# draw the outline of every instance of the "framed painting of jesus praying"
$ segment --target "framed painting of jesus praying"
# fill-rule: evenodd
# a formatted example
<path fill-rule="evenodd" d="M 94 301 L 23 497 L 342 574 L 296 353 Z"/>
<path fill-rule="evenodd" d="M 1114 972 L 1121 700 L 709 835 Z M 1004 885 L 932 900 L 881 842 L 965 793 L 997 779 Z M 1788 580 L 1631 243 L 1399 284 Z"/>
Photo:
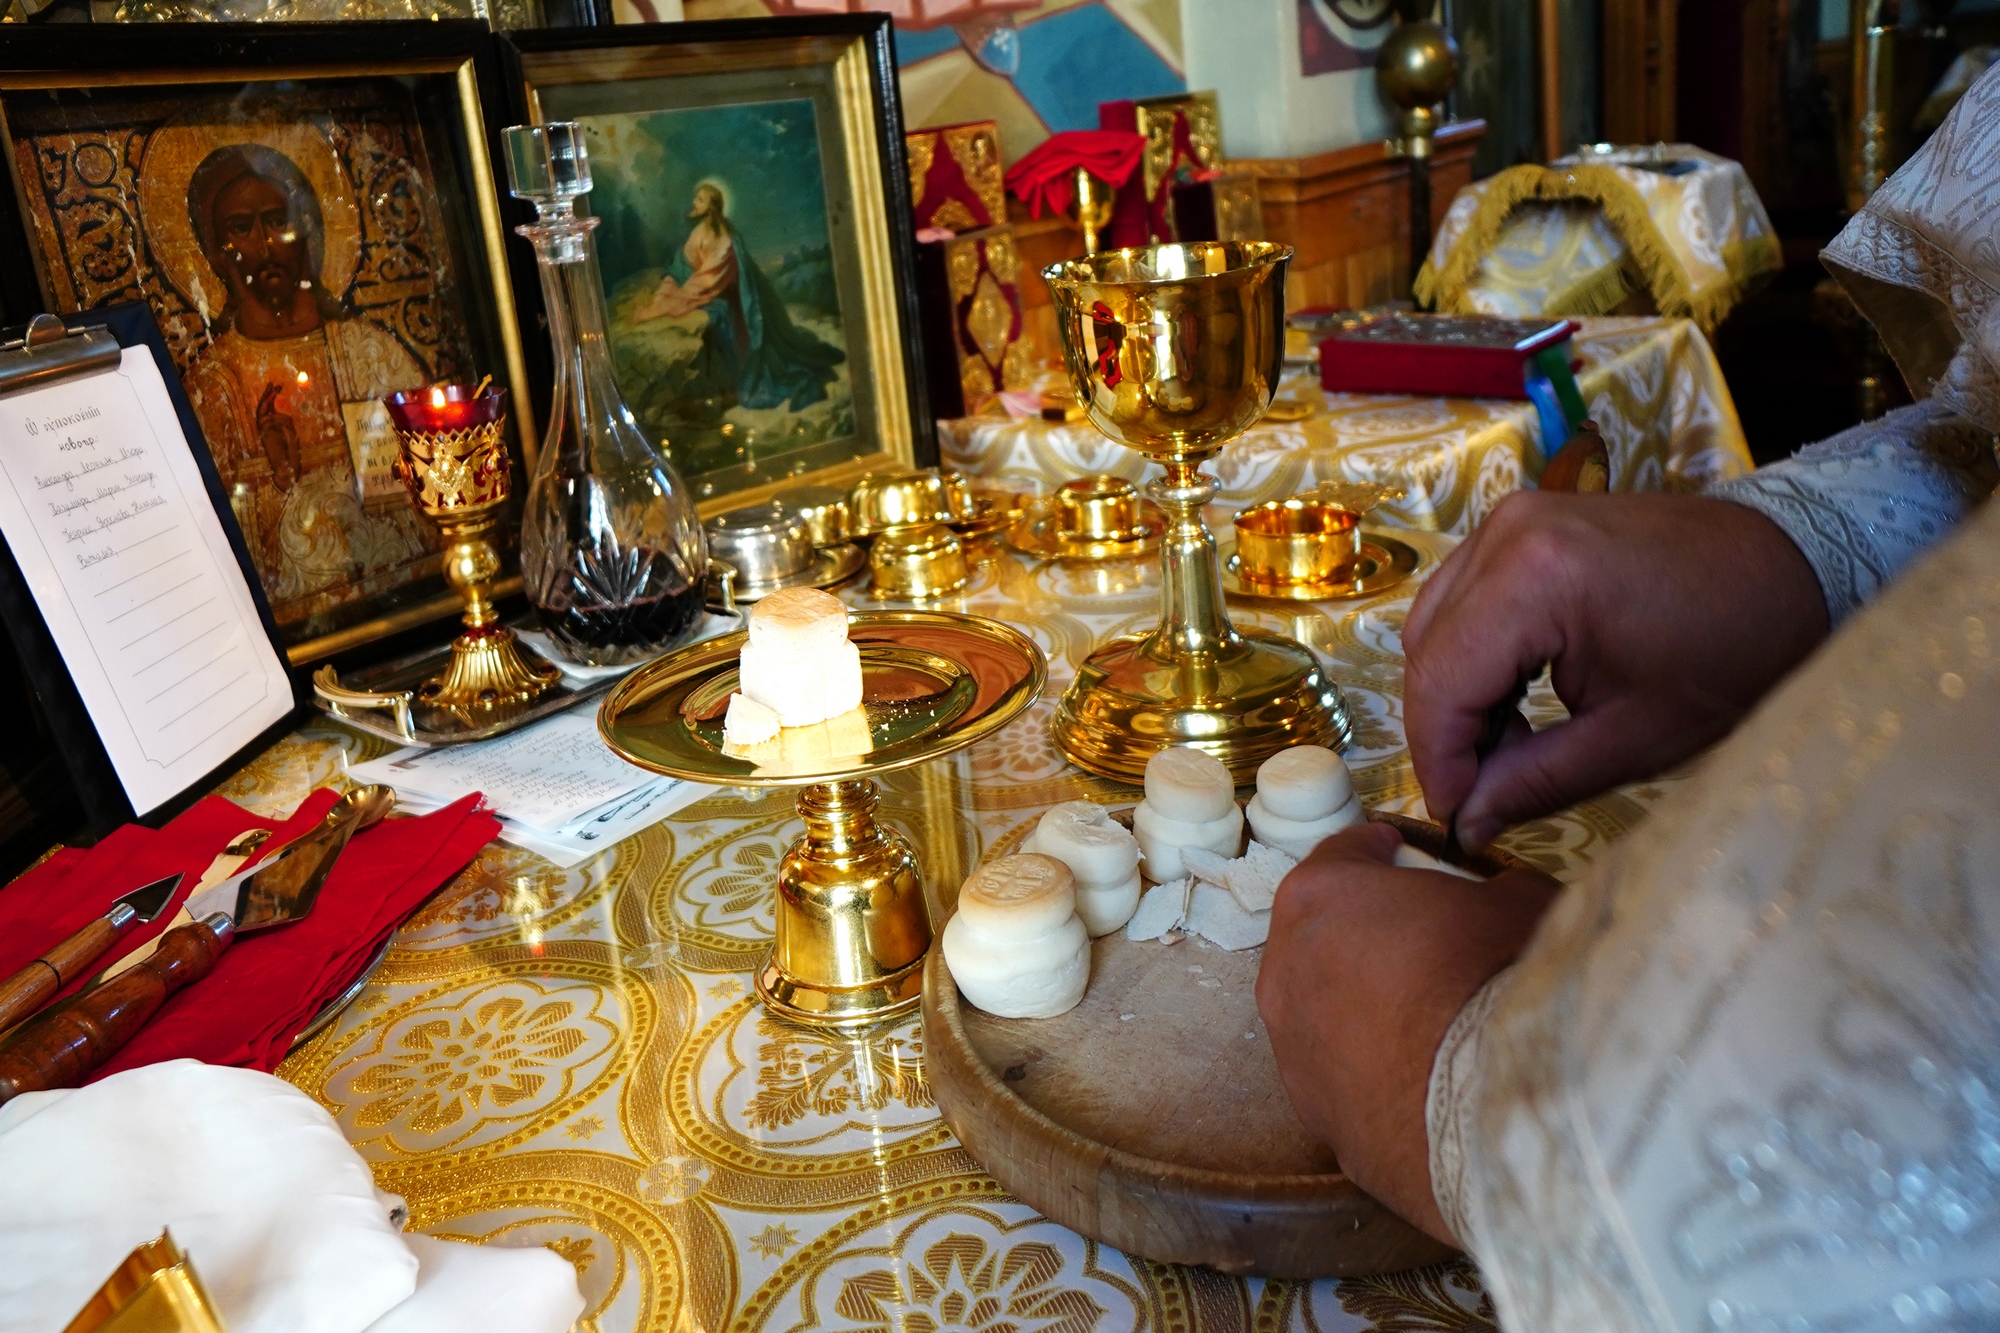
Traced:
<path fill-rule="evenodd" d="M 870 470 L 934 464 L 936 445 L 920 363 L 908 187 L 886 16 L 857 14 L 804 19 L 703 22 L 511 33 L 522 116 L 535 122 L 575 120 L 585 126 L 594 180 L 590 196 L 612 352 L 621 391 L 649 437 L 666 448 L 707 512 L 741 505 L 801 481 L 838 483 Z"/>

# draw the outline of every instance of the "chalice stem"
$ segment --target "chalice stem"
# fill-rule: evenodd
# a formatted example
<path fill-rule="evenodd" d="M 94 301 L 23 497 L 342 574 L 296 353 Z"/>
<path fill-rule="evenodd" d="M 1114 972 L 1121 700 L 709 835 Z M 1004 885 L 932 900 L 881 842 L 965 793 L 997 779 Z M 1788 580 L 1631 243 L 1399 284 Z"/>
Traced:
<path fill-rule="evenodd" d="M 1149 492 L 1167 515 L 1170 524 L 1163 540 L 1162 615 L 1152 643 L 1154 655 L 1166 661 L 1209 656 L 1242 643 L 1225 611 L 1216 544 L 1202 516 L 1203 506 L 1214 496 L 1215 484 L 1198 470 L 1200 460 L 1164 462 L 1165 476 L 1149 485 Z"/>

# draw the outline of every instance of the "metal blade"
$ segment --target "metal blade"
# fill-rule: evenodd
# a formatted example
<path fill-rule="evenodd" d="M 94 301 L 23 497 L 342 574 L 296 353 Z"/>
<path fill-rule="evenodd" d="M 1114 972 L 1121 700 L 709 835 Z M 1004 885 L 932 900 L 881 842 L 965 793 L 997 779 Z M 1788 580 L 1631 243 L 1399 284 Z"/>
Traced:
<path fill-rule="evenodd" d="M 256 866 L 191 895 L 185 907 L 197 921 L 217 911 L 228 914 L 240 934 L 295 921 L 310 912 L 333 866 L 353 834 L 380 819 L 395 802 L 388 788 L 361 788 L 334 806 L 323 822 Z"/>
<path fill-rule="evenodd" d="M 184 874 L 177 871 L 129 892 L 114 901 L 113 910 L 122 906 L 132 908 L 138 923 L 149 923 L 156 919 L 168 904 L 184 879 Z"/>

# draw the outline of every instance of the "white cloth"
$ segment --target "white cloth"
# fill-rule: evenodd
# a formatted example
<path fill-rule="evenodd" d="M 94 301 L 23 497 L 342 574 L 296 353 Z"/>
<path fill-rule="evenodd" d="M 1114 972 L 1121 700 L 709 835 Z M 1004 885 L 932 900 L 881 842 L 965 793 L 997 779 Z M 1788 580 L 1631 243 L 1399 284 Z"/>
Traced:
<path fill-rule="evenodd" d="M 0 1107 L 0 1333 L 44 1333 L 64 1327 L 131 1250 L 168 1229 L 200 1275 L 230 1333 L 360 1333 L 388 1315 L 385 1331 L 422 1327 L 435 1333 L 562 1333 L 583 1309 L 573 1269 L 552 1252 L 483 1251 L 479 1259 L 446 1264 L 423 1237 L 419 1253 L 400 1233 L 400 1201 L 376 1191 L 367 1165 L 318 1103 L 284 1081 L 262 1073 L 179 1060 L 128 1071 L 81 1089 L 25 1094 Z M 501 1299 L 470 1313 L 426 1297 L 426 1284 L 448 1293 L 466 1287 L 468 1273 Z M 406 1302 L 420 1322 L 401 1316 Z"/>
<path fill-rule="evenodd" d="M 1561 896 L 1521 959 L 1454 1024 L 1432 1073 L 1432 1173 L 1439 1204 L 1481 1266 L 1504 1328 L 1521 1333 L 1905 1329 L 1990 1330 L 2000 1325 L 2000 779 L 2000 507 L 1989 506 L 1909 571 L 1789 680 L 1583 882 Z"/>

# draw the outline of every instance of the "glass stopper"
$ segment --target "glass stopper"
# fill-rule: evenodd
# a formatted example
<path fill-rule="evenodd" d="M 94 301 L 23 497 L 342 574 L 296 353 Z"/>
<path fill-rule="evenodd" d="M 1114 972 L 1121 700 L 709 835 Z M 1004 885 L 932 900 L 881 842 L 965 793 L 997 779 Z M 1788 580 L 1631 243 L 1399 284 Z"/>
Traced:
<path fill-rule="evenodd" d="M 540 207 L 566 208 L 572 199 L 593 189 L 583 127 L 575 122 L 559 122 L 544 125 L 508 127 L 503 131 L 511 192 L 516 197 L 535 202 Z"/>

